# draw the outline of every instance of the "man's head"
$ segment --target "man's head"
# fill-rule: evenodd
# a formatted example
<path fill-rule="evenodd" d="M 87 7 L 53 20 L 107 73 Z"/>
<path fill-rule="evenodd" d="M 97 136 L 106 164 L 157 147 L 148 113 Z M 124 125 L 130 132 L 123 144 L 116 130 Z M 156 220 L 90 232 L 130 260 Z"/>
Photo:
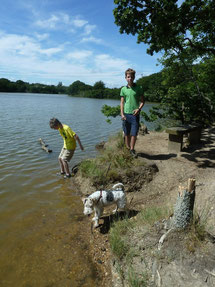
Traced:
<path fill-rule="evenodd" d="M 54 118 L 52 118 L 51 120 L 50 118 L 49 126 L 50 124 L 50 128 L 55 129 L 59 129 L 62 124 L 61 123 L 58 119 Z"/>
<path fill-rule="evenodd" d="M 130 68 L 126 70 L 125 73 L 125 78 L 128 83 L 129 86 L 133 85 L 134 79 L 135 79 L 135 75 L 136 71 Z"/>

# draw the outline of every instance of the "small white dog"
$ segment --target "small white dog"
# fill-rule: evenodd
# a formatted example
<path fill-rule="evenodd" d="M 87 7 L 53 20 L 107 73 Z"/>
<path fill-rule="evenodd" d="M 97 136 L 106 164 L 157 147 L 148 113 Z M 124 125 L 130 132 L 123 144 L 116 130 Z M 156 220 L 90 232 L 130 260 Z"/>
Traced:
<path fill-rule="evenodd" d="M 112 189 L 114 190 L 108 191 L 103 190 L 101 191 L 97 191 L 93 193 L 88 197 L 82 199 L 84 206 L 84 215 L 89 215 L 94 211 L 95 211 L 95 215 L 93 219 L 94 223 L 94 227 L 98 227 L 99 225 L 99 219 L 103 213 L 104 207 L 109 205 L 116 204 L 117 206 L 115 210 L 113 211 L 114 213 L 119 209 L 117 208 L 124 209 L 126 205 L 126 196 L 124 190 L 124 186 L 121 182 L 117 184 L 113 185 Z"/>

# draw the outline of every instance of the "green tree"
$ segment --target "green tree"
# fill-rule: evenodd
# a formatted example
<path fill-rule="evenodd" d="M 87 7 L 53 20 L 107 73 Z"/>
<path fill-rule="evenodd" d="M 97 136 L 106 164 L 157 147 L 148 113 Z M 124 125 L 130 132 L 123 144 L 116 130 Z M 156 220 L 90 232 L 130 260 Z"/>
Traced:
<path fill-rule="evenodd" d="M 155 102 L 160 102 L 162 97 L 165 92 L 164 88 L 162 85 L 163 78 L 162 73 L 163 72 L 158 72 L 160 73 L 155 73 L 148 76 L 145 76 L 137 80 L 136 83 L 141 86 L 142 86 L 144 92 L 144 96 L 146 101 Z"/>
<path fill-rule="evenodd" d="M 154 52 L 165 51 L 172 49 L 182 50 L 188 48 L 194 53 L 200 55 L 204 55 L 208 53 L 215 55 L 215 0 L 185 0 L 180 6 L 177 0 L 115 0 L 116 7 L 114 10 L 115 23 L 120 27 L 120 33 L 125 33 L 135 35 L 137 35 L 137 42 L 139 43 L 143 42 L 149 45 L 147 52 L 152 55 Z"/>
<path fill-rule="evenodd" d="M 0 80 L 0 92 L 11 92 L 13 90 L 12 85 L 12 81 L 11 83 L 8 79 L 2 78 Z"/>
<path fill-rule="evenodd" d="M 26 92 L 27 88 L 27 84 L 29 84 L 24 82 L 24 81 L 19 80 L 15 82 L 16 92 L 20 92 L 21 93 Z"/>
<path fill-rule="evenodd" d="M 101 81 L 99 81 L 95 83 L 93 87 L 94 89 L 99 90 L 97 89 L 104 90 L 105 88 L 105 84 Z"/>
<path fill-rule="evenodd" d="M 68 92 L 70 95 L 74 95 L 78 96 L 81 92 L 89 90 L 92 88 L 90 85 L 86 85 L 86 84 L 78 80 L 74 82 L 68 87 Z"/>
<path fill-rule="evenodd" d="M 203 74 L 200 68 L 196 69 L 198 61 L 204 63 L 206 59 L 213 60 L 215 55 L 215 2 L 212 0 L 185 0 L 180 6 L 177 0 L 151 0 L 147 1 L 139 0 L 115 0 L 116 7 L 114 10 L 115 22 L 120 28 L 120 32 L 135 35 L 137 35 L 137 43 L 145 42 L 149 47 L 147 51 L 151 56 L 156 52 L 164 52 L 164 56 L 161 62 L 164 66 L 162 88 L 159 92 L 160 93 L 161 105 L 157 107 L 151 113 L 153 120 L 156 116 L 163 117 L 171 117 L 182 122 L 196 121 L 208 124 L 214 120 L 214 92 L 209 87 L 210 95 L 204 88 L 201 78 L 207 77 L 209 80 L 209 75 Z"/>

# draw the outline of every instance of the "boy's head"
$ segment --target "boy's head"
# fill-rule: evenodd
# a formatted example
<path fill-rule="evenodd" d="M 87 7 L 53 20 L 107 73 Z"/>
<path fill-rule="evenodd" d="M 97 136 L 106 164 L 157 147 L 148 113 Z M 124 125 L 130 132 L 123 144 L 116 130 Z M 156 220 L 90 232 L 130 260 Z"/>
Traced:
<path fill-rule="evenodd" d="M 135 75 L 136 71 L 130 68 L 126 70 L 125 73 L 125 78 L 128 83 L 128 85 L 132 85 L 135 78 Z"/>
<path fill-rule="evenodd" d="M 49 126 L 50 124 L 50 128 L 54 129 L 58 129 L 62 124 L 61 123 L 58 119 L 54 118 L 52 118 L 51 120 L 50 118 Z"/>
<path fill-rule="evenodd" d="M 135 79 L 135 75 L 136 71 L 130 68 L 128 68 L 125 72 L 125 76 L 126 78 L 129 73 L 133 78 L 134 79 Z"/>

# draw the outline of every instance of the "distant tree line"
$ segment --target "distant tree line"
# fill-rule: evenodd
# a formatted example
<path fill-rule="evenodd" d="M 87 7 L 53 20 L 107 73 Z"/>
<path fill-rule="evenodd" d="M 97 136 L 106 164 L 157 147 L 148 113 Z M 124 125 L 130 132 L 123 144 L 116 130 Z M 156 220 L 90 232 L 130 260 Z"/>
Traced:
<path fill-rule="evenodd" d="M 24 93 L 35 93 L 54 94 L 67 94 L 67 87 L 62 85 L 62 82 L 59 82 L 57 86 L 53 85 L 48 85 L 37 83 L 30 84 L 27 82 L 26 82 L 19 80 L 15 82 L 9 80 L 4 78 L 1 78 L 0 81 L 0 92 L 5 92 Z"/>
<path fill-rule="evenodd" d="M 60 82 L 56 85 L 48 85 L 36 83 L 30 84 L 26 82 L 19 80 L 15 82 L 9 80 L 1 77 L 0 82 L 0 92 L 32 93 L 57 94 L 67 94 L 71 96 L 80 97 L 94 98 L 103 99 L 120 99 L 120 88 L 107 88 L 102 81 L 98 81 L 93 85 L 89 85 L 82 82 L 78 80 L 74 82 L 69 86 L 65 86 Z M 138 84 L 143 86 L 144 91 L 146 100 L 154 102 L 159 102 L 161 98 L 161 93 L 162 72 L 156 73 L 149 76 L 145 76 L 137 80 Z"/>

